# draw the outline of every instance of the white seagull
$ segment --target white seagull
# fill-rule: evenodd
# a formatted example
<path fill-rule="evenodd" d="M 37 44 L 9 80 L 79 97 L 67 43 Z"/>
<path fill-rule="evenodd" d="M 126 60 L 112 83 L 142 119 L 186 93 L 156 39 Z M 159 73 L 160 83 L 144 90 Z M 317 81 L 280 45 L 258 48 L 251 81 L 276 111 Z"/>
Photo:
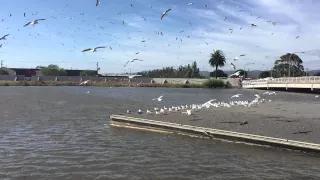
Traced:
<path fill-rule="evenodd" d="M 31 25 L 36 26 L 34 25 L 39 24 L 38 21 L 44 20 L 46 19 L 36 19 L 36 20 L 28 22 L 28 23 L 23 26 L 25 27 L 29 25 Z"/>
<path fill-rule="evenodd" d="M 239 59 L 240 58 L 236 57 L 232 60 L 236 61 L 239 60 Z"/>
<path fill-rule="evenodd" d="M 139 75 L 132 75 L 128 76 L 129 79 L 131 79 L 138 76 Z"/>
<path fill-rule="evenodd" d="M 160 96 L 160 97 L 152 99 L 153 100 L 162 101 L 163 96 Z"/>
<path fill-rule="evenodd" d="M 167 15 L 168 12 L 171 11 L 171 8 L 168 9 L 164 12 L 163 13 L 161 16 L 161 21 L 165 15 Z"/>
<path fill-rule="evenodd" d="M 241 95 L 243 94 L 237 94 L 232 96 L 231 95 L 230 99 L 235 98 L 237 98 Z"/>
<path fill-rule="evenodd" d="M 0 38 L 0 40 L 7 40 L 6 37 L 10 35 L 8 34 L 4 35 L 4 36 Z"/>
<path fill-rule="evenodd" d="M 97 49 L 103 48 L 107 48 L 105 46 L 101 46 L 101 47 L 90 48 L 82 50 L 82 52 L 91 51 L 93 52 L 97 52 Z"/>
<path fill-rule="evenodd" d="M 188 3 L 189 6 L 193 4 L 194 3 Z"/>
<path fill-rule="evenodd" d="M 186 114 L 190 116 L 191 114 L 192 116 L 192 111 L 190 110 L 185 111 L 187 112 L 182 112 L 182 114 Z"/>
<path fill-rule="evenodd" d="M 100 0 L 96 0 L 96 5 L 97 7 L 100 3 Z"/>
<path fill-rule="evenodd" d="M 87 85 L 90 81 L 91 80 L 87 80 L 85 81 L 80 83 L 79 85 Z"/>
<path fill-rule="evenodd" d="M 132 60 L 125 62 L 127 63 L 123 66 L 126 67 L 128 63 L 131 63 L 135 61 L 142 61 L 144 60 L 136 59 L 132 59 Z"/>

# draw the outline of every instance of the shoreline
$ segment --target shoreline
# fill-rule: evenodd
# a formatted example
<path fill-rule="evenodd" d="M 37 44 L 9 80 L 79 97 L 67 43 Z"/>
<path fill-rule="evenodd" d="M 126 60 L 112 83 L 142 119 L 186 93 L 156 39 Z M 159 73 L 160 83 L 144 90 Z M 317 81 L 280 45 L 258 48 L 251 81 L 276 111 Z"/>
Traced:
<path fill-rule="evenodd" d="M 84 85 L 87 86 L 108 87 L 152 87 L 157 88 L 155 87 L 172 88 L 209 88 L 204 85 L 202 84 L 182 84 L 162 83 L 164 84 L 156 83 L 139 83 L 119 82 L 110 81 L 104 82 L 98 82 L 92 81 L 88 85 Z M 79 86 L 80 82 L 57 81 L 56 81 L 0 81 L 0 86 Z M 222 89 L 229 88 L 233 88 L 231 87 L 227 87 L 223 86 L 225 87 L 215 87 L 217 88 Z"/>

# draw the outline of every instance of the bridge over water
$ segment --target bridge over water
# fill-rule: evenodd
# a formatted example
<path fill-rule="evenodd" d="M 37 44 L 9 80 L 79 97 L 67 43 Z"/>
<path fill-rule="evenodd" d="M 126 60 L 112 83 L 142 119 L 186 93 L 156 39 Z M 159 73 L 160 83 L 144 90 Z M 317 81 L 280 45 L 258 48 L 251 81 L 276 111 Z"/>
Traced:
<path fill-rule="evenodd" d="M 242 83 L 242 87 L 246 89 L 283 89 L 287 90 L 290 89 L 294 89 L 309 90 L 314 91 L 315 89 L 320 90 L 320 76 L 307 76 L 303 77 L 286 77 L 282 78 L 264 79 L 255 80 L 243 81 Z"/>

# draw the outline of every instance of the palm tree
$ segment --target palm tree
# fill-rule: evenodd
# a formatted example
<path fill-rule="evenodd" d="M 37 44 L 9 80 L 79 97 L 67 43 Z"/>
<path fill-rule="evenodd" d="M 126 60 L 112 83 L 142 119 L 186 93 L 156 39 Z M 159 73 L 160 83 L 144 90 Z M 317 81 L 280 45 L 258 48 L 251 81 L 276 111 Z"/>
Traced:
<path fill-rule="evenodd" d="M 225 55 L 224 54 L 222 50 L 215 50 L 212 54 L 211 52 L 211 56 L 209 60 L 209 64 L 213 67 L 215 67 L 216 71 L 217 72 L 218 68 L 219 67 L 223 67 L 225 65 L 226 61 Z M 217 80 L 217 77 L 218 73 L 217 73 L 215 73 L 216 77 Z"/>

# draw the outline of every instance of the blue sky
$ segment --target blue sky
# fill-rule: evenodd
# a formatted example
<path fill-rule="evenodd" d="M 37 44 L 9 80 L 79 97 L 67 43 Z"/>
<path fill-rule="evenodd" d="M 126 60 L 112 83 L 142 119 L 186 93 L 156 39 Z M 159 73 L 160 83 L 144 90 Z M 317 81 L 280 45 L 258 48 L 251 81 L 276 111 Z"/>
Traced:
<path fill-rule="evenodd" d="M 97 8 L 94 0 L 19 0 L 2 2 L 0 15 L 0 36 L 10 34 L 7 39 L 1 41 L 0 58 L 6 67 L 35 67 L 39 65 L 56 64 L 65 69 L 94 69 L 98 61 L 102 72 L 108 73 L 121 72 L 128 72 L 130 67 L 133 72 L 171 66 L 185 65 L 196 60 L 201 70 L 213 70 L 208 64 L 209 55 L 215 49 L 220 49 L 224 51 L 228 59 L 227 63 L 223 70 L 231 70 L 230 62 L 241 54 L 247 54 L 234 63 L 239 69 L 248 63 L 255 62 L 249 69 L 265 69 L 272 66 L 273 62 L 280 56 L 288 52 L 306 51 L 307 53 L 300 55 L 307 69 L 320 69 L 320 15 L 319 11 L 320 1 L 308 0 L 215 0 L 119 0 L 101 0 L 101 4 Z M 101 49 L 94 53 L 90 52 L 82 53 L 81 50 L 97 46 L 105 46 L 113 48 Z M 28 21 L 44 17 L 46 21 L 41 21 L 35 27 L 29 26 L 23 27 Z M 134 58 L 144 59 L 144 62 L 134 62 L 123 68 L 124 63 Z M 172 9 L 164 19 L 160 20 L 161 14 L 168 8 Z M 258 27 L 251 27 L 250 23 L 255 23 Z M 266 21 L 277 21 L 276 25 Z M 164 35 L 159 35 L 155 32 L 162 32 Z M 229 29 L 233 29 L 231 34 Z"/>

